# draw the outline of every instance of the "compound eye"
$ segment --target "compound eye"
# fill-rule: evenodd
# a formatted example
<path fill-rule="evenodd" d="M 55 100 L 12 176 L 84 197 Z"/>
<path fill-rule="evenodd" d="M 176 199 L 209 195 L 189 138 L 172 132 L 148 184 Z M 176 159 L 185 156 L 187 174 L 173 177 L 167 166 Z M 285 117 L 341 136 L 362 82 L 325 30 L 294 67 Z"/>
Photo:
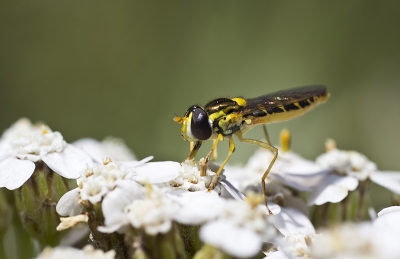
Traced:
<path fill-rule="evenodd" d="M 191 127 L 191 132 L 195 138 L 196 137 L 199 140 L 206 140 L 210 138 L 212 134 L 212 127 L 211 127 L 207 113 L 201 108 L 199 107 L 194 107 L 193 112 L 192 110 Z"/>

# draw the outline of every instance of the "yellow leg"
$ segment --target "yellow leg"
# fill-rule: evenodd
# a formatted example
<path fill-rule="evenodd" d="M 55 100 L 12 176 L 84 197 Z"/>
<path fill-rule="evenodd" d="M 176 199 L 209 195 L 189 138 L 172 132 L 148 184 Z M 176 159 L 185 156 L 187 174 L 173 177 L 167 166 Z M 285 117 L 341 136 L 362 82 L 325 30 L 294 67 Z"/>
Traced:
<path fill-rule="evenodd" d="M 215 148 L 213 152 L 213 161 L 214 163 L 217 159 L 217 146 L 215 146 Z M 214 140 L 213 144 L 217 141 L 219 140 Z"/>
<path fill-rule="evenodd" d="M 269 135 L 267 129 L 265 125 L 263 123 L 262 127 L 263 125 L 263 129 L 266 141 L 269 146 L 271 142 L 270 141 Z"/>
<path fill-rule="evenodd" d="M 210 158 L 213 153 L 216 152 L 217 146 L 219 142 L 223 140 L 223 137 L 220 133 L 217 138 L 213 140 L 213 144 L 210 151 L 208 153 L 205 159 L 206 164 L 208 164 Z"/>
<path fill-rule="evenodd" d="M 274 147 L 267 143 L 258 140 L 243 138 L 241 131 L 239 131 L 234 134 L 239 138 L 239 140 L 245 143 L 253 144 L 269 150 L 274 153 L 274 156 L 270 164 L 265 172 L 262 177 L 261 182 L 263 197 L 265 204 L 270 215 L 274 215 L 273 214 L 270 210 L 267 204 L 267 196 L 265 186 L 265 180 L 269 173 L 278 155 L 278 149 Z"/>
<path fill-rule="evenodd" d="M 229 137 L 227 137 L 229 141 L 229 152 L 227 156 L 221 165 L 216 173 L 216 174 L 213 178 L 208 188 L 208 192 L 209 191 L 213 190 L 215 184 L 218 178 L 218 177 L 222 171 L 222 170 L 226 164 L 230 157 L 234 151 L 235 149 L 235 145 L 233 140 L 231 136 Z"/>
<path fill-rule="evenodd" d="M 195 144 L 193 145 L 192 143 L 194 142 L 190 142 L 190 151 L 186 159 L 184 160 L 191 160 L 196 156 L 197 152 L 201 146 L 202 145 L 202 141 L 197 141 L 193 143 Z"/>

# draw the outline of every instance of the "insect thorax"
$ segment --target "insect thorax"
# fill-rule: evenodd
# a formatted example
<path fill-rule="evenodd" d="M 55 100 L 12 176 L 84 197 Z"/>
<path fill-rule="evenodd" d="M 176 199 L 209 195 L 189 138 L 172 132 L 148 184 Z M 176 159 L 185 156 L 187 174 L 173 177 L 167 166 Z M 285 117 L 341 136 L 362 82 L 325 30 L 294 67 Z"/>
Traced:
<path fill-rule="evenodd" d="M 205 105 L 205 109 L 208 114 L 209 118 L 213 121 L 213 131 L 218 134 L 222 134 L 223 136 L 227 136 L 231 135 L 235 132 L 241 130 L 243 127 L 243 118 L 241 114 L 237 113 L 238 110 L 246 105 L 246 101 L 241 98 L 227 99 L 229 98 L 220 98 L 209 102 Z"/>
<path fill-rule="evenodd" d="M 233 134 L 234 133 L 243 129 L 244 121 L 241 114 L 236 113 L 232 113 L 227 115 L 226 115 L 216 119 L 213 123 L 213 131 L 224 136 L 228 136 Z"/>

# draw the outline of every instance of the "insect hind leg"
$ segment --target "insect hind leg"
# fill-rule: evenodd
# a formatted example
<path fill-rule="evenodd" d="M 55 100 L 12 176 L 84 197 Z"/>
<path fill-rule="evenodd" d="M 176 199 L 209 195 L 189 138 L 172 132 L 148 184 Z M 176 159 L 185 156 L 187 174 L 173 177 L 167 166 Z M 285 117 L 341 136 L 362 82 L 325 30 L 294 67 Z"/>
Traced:
<path fill-rule="evenodd" d="M 267 202 L 267 197 L 265 185 L 265 180 L 269 173 L 278 155 L 278 149 L 274 147 L 268 143 L 253 139 L 243 138 L 241 130 L 235 133 L 235 134 L 241 142 L 256 145 L 263 148 L 267 149 L 274 153 L 274 156 L 268 167 L 262 177 L 261 182 L 263 198 L 267 209 L 269 214 L 273 216 L 273 214 L 269 208 Z M 266 133 L 266 128 L 264 128 L 264 129 Z M 269 143 L 269 138 L 267 140 Z"/>
<path fill-rule="evenodd" d="M 267 129 L 265 125 L 261 125 L 263 126 L 263 131 L 265 136 L 266 142 L 268 145 L 271 145 L 270 142 L 271 144 L 269 136 Z"/>

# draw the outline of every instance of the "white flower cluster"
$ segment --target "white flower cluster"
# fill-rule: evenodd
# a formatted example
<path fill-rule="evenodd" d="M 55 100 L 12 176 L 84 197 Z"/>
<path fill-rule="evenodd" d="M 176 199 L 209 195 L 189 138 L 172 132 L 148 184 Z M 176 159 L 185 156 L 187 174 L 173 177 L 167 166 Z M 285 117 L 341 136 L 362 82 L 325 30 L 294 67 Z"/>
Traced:
<path fill-rule="evenodd" d="M 318 181 L 309 200 L 309 205 L 320 205 L 329 202 L 337 203 L 341 201 L 347 196 L 349 191 L 354 191 L 359 185 L 359 183 L 368 179 L 388 189 L 397 194 L 400 194 L 400 173 L 396 172 L 384 172 L 378 171 L 376 164 L 370 161 L 363 155 L 355 151 L 343 151 L 335 148 L 319 156 L 316 160 L 316 164 L 322 167 L 326 173 L 324 173 L 324 177 Z"/>
<path fill-rule="evenodd" d="M 41 156 L 45 155 L 52 152 L 62 152 L 67 145 L 62 136 L 59 132 L 53 132 L 48 126 L 44 125 L 34 126 L 31 129 L 12 141 L 10 147 L 10 153 L 20 159 L 36 162 L 40 160 Z"/>
<path fill-rule="evenodd" d="M 216 219 L 207 223 L 201 228 L 200 235 L 201 239 L 207 243 L 213 245 L 234 256 L 244 258 L 253 256 L 261 249 L 263 242 L 266 242 L 272 239 L 275 235 L 276 231 L 268 218 L 266 207 L 256 204 L 252 204 L 252 201 L 244 202 L 233 200 L 227 200 L 219 211 L 219 214 Z"/>
<path fill-rule="evenodd" d="M 379 216 L 374 222 L 366 222 L 357 224 L 353 223 L 347 223 L 335 227 L 331 229 L 322 230 L 318 238 L 313 242 L 312 247 L 313 255 L 317 258 L 324 258 L 328 259 L 339 258 L 359 258 L 363 259 L 376 258 L 381 258 L 394 259 L 399 258 L 400 252 L 400 247 L 398 244 L 398 239 L 400 235 L 400 225 L 398 219 L 400 216 L 400 207 L 396 206 L 382 210 L 378 215 Z"/>
<path fill-rule="evenodd" d="M 80 197 L 83 200 L 89 200 L 93 204 L 100 202 L 103 196 L 110 190 L 114 188 L 116 181 L 124 179 L 129 179 L 133 176 L 135 172 L 133 167 L 127 167 L 122 164 L 115 162 L 109 161 L 105 161 L 104 164 L 97 164 L 92 167 L 87 169 L 81 173 L 81 177 L 77 179 L 77 183 L 79 187 Z"/>
<path fill-rule="evenodd" d="M 176 189 L 180 189 L 190 191 L 197 191 L 206 190 L 211 181 L 214 174 L 208 167 L 207 170 L 206 175 L 202 176 L 200 170 L 200 165 L 194 164 L 193 161 L 184 161 L 181 165 L 182 167 L 180 171 L 180 175 L 171 181 L 170 180 L 170 185 Z M 220 192 L 220 185 L 218 185 L 213 189 L 218 192 Z"/>
<path fill-rule="evenodd" d="M 74 146 L 65 143 L 60 133 L 51 131 L 46 125 L 32 125 L 28 120 L 21 120 L 4 133 L 0 140 L 0 188 L 17 189 L 31 177 L 37 163 L 44 163 L 55 172 L 65 177 L 76 178 L 78 187 L 64 194 L 57 204 L 57 212 L 64 217 L 58 229 L 62 230 L 84 222 L 91 228 L 94 244 L 101 244 L 95 238 L 107 237 L 102 241 L 118 237 L 118 244 L 131 240 L 127 247 L 149 252 L 144 243 L 175 235 L 168 245 L 177 244 L 180 237 L 185 243 L 198 243 L 236 258 L 258 257 L 262 252 L 269 258 L 397 258 L 400 253 L 396 240 L 400 236 L 399 207 L 391 207 L 383 210 L 370 222 L 347 224 L 337 224 L 335 228 L 318 229 L 316 223 L 318 217 L 334 215 L 334 211 L 324 210 L 322 214 L 317 214 L 318 209 L 330 204 L 340 204 L 342 208 L 353 204 L 352 211 L 365 205 L 361 199 L 367 197 L 369 180 L 385 187 L 395 193 L 400 195 L 400 172 L 379 172 L 376 165 L 361 154 L 354 151 L 341 151 L 332 146 L 314 161 L 305 159 L 289 150 L 281 151 L 266 181 L 265 187 L 268 206 L 274 215 L 270 217 L 261 194 L 261 179 L 272 158 L 272 152 L 260 149 L 249 160 L 245 166 L 226 166 L 212 190 L 207 189 L 219 167 L 210 162 L 206 168 L 201 162 L 187 161 L 180 163 L 168 161 L 151 163 L 152 156 L 137 162 L 132 154 L 119 140 L 107 146 L 93 140 L 86 139 L 76 142 Z M 56 248 L 51 250 L 46 250 L 37 258 L 114 258 L 119 249 L 105 253 L 87 247 L 80 252 L 72 249 Z M 354 193 L 360 189 L 363 193 L 359 203 L 344 202 L 350 193 Z M 348 211 L 343 209 L 341 216 L 345 216 Z M 303 198 L 308 197 L 308 203 Z"/>
<path fill-rule="evenodd" d="M 80 202 L 86 200 L 93 204 L 101 202 L 102 212 L 104 216 L 104 226 L 99 226 L 98 231 L 105 233 L 111 233 L 116 232 L 124 234 L 131 227 L 144 230 L 149 236 L 168 232 L 171 228 L 173 222 L 189 225 L 202 225 L 200 236 L 203 241 L 221 249 L 227 253 L 236 256 L 251 256 L 260 251 L 262 243 L 272 238 L 275 233 L 275 229 L 267 217 L 265 205 L 259 205 L 260 199 L 255 205 L 241 199 L 237 200 L 220 198 L 216 192 L 207 193 L 203 179 L 210 181 L 211 176 L 200 177 L 199 166 L 186 164 L 182 166 L 174 162 L 156 162 L 144 163 L 147 161 L 125 164 L 105 160 L 104 164 L 99 164 L 85 170 L 77 181 L 78 187 L 63 196 L 57 206 L 58 213 L 67 216 L 74 216 L 81 213 Z M 183 188 L 177 182 L 186 182 L 194 176 L 198 176 L 199 182 L 188 184 Z M 229 189 L 227 193 L 237 193 L 229 183 L 224 185 L 224 189 Z M 200 182 L 202 188 L 192 188 Z M 214 228 L 225 230 L 215 232 Z M 79 220 L 75 216 L 73 220 Z M 83 221 L 88 220 L 84 216 Z"/>
<path fill-rule="evenodd" d="M 126 213 L 130 223 L 134 228 L 144 228 L 146 233 L 150 235 L 155 235 L 159 233 L 164 233 L 168 232 L 171 228 L 173 215 L 178 209 L 178 205 L 166 196 L 164 192 L 156 187 L 148 187 L 146 193 L 146 198 L 142 199 L 135 199 L 132 203 L 125 207 L 124 212 Z"/>
<path fill-rule="evenodd" d="M 43 124 L 37 125 L 32 125 L 28 119 L 21 119 L 5 132 L 0 139 L 0 187 L 5 187 L 10 190 L 18 188 L 30 178 L 34 171 L 36 162 L 43 162 L 55 172 L 64 177 L 74 179 L 78 178 L 81 170 L 92 164 L 92 159 L 85 153 L 79 149 L 67 144 L 59 132 L 54 132 L 47 126 Z"/>

